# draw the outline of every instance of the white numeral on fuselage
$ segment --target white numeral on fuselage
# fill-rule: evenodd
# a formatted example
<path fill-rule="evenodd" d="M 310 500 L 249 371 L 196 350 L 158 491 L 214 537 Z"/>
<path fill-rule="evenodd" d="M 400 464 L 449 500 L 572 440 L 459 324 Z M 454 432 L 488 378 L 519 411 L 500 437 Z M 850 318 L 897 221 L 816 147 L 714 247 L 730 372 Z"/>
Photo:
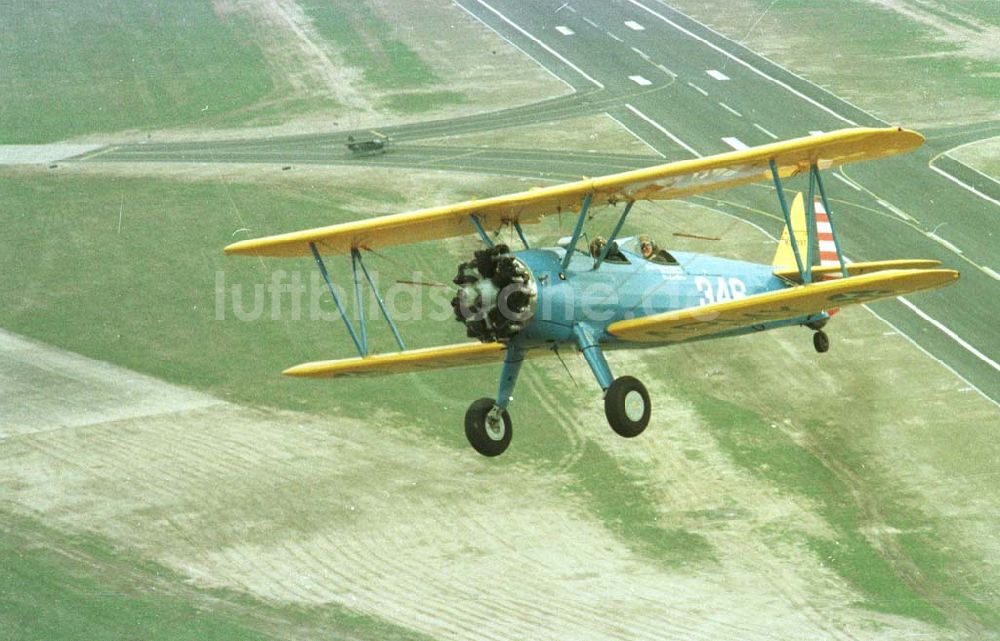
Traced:
<path fill-rule="evenodd" d="M 741 280 L 734 277 L 727 278 L 720 276 L 714 279 L 704 276 L 696 276 L 695 281 L 695 286 L 702 295 L 699 302 L 700 306 L 746 298 L 746 284 Z"/>

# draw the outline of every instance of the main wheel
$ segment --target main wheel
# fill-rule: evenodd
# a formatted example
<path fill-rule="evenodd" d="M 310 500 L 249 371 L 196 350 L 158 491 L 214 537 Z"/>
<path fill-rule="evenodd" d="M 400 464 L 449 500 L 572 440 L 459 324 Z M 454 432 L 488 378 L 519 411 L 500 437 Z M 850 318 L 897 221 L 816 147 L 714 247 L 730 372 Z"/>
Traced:
<path fill-rule="evenodd" d="M 621 436 L 628 438 L 637 436 L 642 433 L 648 424 L 651 414 L 651 406 L 649 394 L 643 384 L 632 376 L 623 376 L 614 380 L 605 395 L 605 411 L 608 422 L 614 431 Z"/>
<path fill-rule="evenodd" d="M 496 408 L 494 400 L 490 398 L 482 398 L 472 403 L 468 409 L 465 418 L 465 430 L 468 441 L 479 454 L 489 457 L 494 457 L 503 453 L 509 445 L 512 437 L 512 429 L 511 420 L 507 411 Z"/>
<path fill-rule="evenodd" d="M 820 330 L 815 332 L 813 336 L 813 342 L 815 350 L 819 353 L 824 353 L 828 351 L 830 347 L 829 337 L 827 335 L 824 331 Z"/>

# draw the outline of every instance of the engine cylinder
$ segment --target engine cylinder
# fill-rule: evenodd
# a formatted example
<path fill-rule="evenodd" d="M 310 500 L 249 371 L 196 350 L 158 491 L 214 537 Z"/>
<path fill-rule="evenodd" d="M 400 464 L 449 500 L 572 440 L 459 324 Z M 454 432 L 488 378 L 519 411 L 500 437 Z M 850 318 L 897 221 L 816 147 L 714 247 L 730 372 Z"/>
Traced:
<path fill-rule="evenodd" d="M 538 293 L 537 285 L 531 271 L 525 263 L 510 253 L 506 245 L 500 244 L 487 249 L 476 251 L 473 259 L 459 265 L 457 274 L 453 281 L 459 288 L 451 302 L 457 320 L 465 325 L 468 336 L 484 342 L 507 342 L 529 324 L 535 313 Z"/>

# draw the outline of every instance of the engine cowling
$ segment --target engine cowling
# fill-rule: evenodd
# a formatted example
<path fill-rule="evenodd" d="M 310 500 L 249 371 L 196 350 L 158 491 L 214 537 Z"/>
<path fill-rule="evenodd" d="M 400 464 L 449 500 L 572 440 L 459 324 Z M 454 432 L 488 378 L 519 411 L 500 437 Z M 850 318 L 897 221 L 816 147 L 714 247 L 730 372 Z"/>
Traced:
<path fill-rule="evenodd" d="M 465 325 L 468 336 L 486 342 L 507 342 L 530 323 L 535 314 L 538 294 L 537 283 L 528 266 L 521 260 L 510 253 L 506 245 L 500 244 L 487 249 L 476 251 L 473 260 L 459 265 L 457 274 L 453 281 L 459 288 L 452 304 L 456 319 Z"/>

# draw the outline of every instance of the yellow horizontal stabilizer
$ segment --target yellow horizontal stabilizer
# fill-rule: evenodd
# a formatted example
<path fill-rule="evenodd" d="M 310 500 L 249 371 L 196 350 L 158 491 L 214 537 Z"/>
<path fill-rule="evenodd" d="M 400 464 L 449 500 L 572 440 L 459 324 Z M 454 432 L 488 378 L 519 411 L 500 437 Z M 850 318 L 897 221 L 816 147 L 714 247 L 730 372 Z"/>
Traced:
<path fill-rule="evenodd" d="M 927 270 L 892 270 L 810 284 L 747 297 L 742 299 L 620 321 L 608 326 L 608 333 L 625 341 L 676 343 L 699 337 L 767 322 L 784 320 L 819 313 L 824 310 L 869 302 L 947 285 L 958 279 L 959 273 L 952 270 L 931 269 Z"/>
<path fill-rule="evenodd" d="M 925 259 L 896 259 L 891 260 L 850 263 L 845 264 L 849 276 L 854 276 L 893 269 L 927 269 L 935 267 L 941 264 L 939 260 Z M 802 279 L 797 267 L 791 266 L 786 268 L 778 268 L 772 273 L 781 278 L 800 283 Z M 841 271 L 839 265 L 831 265 L 827 266 L 812 266 L 812 274 L 817 278 L 827 274 L 840 275 Z"/>
<path fill-rule="evenodd" d="M 544 216 L 564 212 L 578 212 L 586 195 L 592 195 L 592 207 L 626 201 L 670 199 L 770 179 L 770 161 L 774 161 L 782 178 L 808 170 L 814 162 L 822 170 L 848 163 L 880 158 L 912 150 L 922 144 L 923 137 L 915 132 L 898 128 L 855 128 L 815 135 L 707 157 L 677 162 L 502 196 L 363 220 L 233 243 L 225 248 L 226 254 L 245 254 L 265 256 L 297 256 L 310 254 L 309 244 L 314 242 L 323 254 L 348 254 L 352 248 L 367 249 L 460 236 L 475 233 L 468 217 L 475 214 L 488 231 L 516 222 L 521 224 L 536 223 Z"/>
<path fill-rule="evenodd" d="M 503 361 L 507 347 L 500 343 L 465 343 L 452 345 L 419 349 L 338 360 L 318 361 L 301 364 L 285 370 L 282 374 L 299 377 L 324 377 L 369 376 L 411 372 L 460 366 L 476 365 Z"/>

